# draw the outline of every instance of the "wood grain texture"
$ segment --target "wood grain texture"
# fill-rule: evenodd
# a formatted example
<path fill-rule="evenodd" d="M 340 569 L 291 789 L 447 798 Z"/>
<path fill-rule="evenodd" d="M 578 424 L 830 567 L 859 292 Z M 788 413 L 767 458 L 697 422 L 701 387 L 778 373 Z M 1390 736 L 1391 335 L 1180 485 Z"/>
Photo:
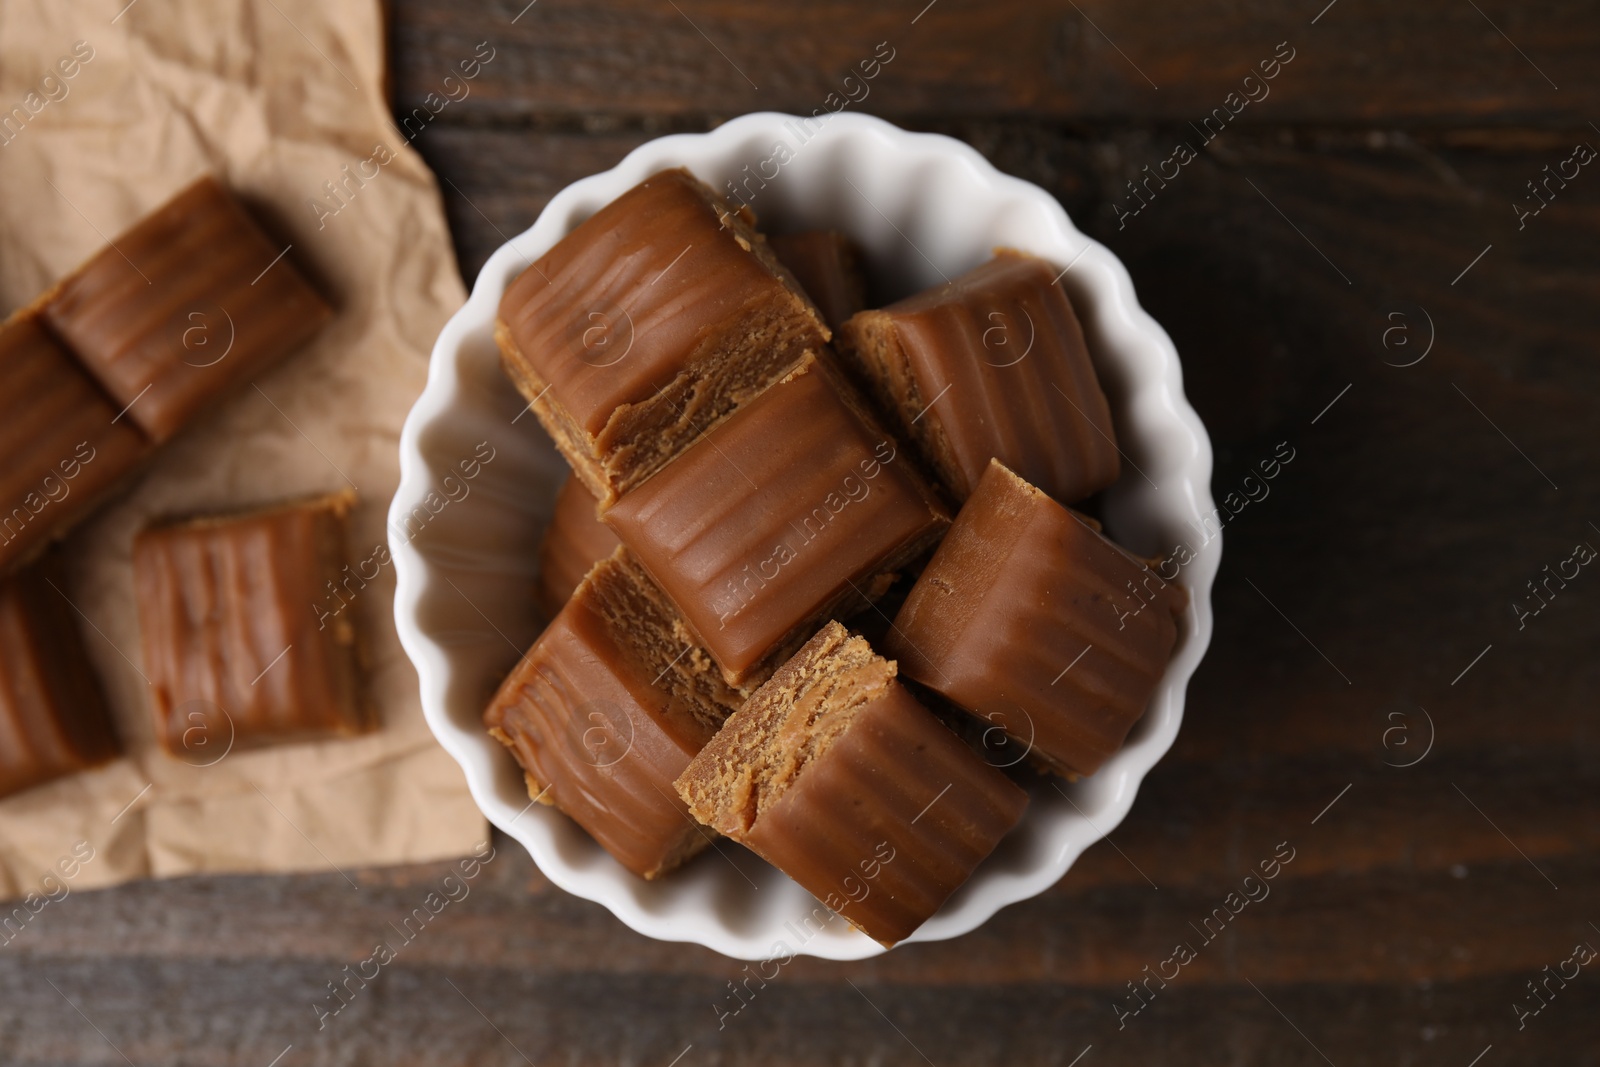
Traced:
<path fill-rule="evenodd" d="M 843 81 L 884 42 L 895 57 L 868 86 L 862 105 L 879 113 L 925 117 L 1021 115 L 1087 123 L 1195 119 L 1219 105 L 1284 41 L 1295 54 L 1260 102 L 1243 107 L 1239 121 L 1255 124 L 1585 124 L 1600 111 L 1600 87 L 1591 76 L 1600 27 L 1584 0 L 1562 0 L 1538 6 L 1427 0 L 1399 6 L 1378 0 L 1321 0 L 1272 5 L 1243 0 L 1125 6 L 1098 0 L 826 0 L 803 4 L 745 4 L 730 0 L 594 0 L 584 4 L 491 0 L 441 5 L 405 0 L 395 4 L 396 88 L 402 112 L 447 89 L 441 80 L 484 41 L 497 51 L 466 99 L 448 106 L 483 120 L 559 116 L 731 116 L 754 110 L 813 111 L 833 92 L 862 92 Z"/>
<path fill-rule="evenodd" d="M 1178 745 L 1146 780 L 1130 817 L 1051 889 L 956 942 L 908 946 L 861 965 L 797 959 L 718 1026 L 742 967 L 699 948 L 648 941 L 549 884 L 508 840 L 479 879 L 320 1031 L 313 1003 L 448 874 L 448 864 L 375 871 L 282 878 L 199 878 L 74 896 L 51 906 L 0 954 L 0 1061 L 9 1064 L 270 1064 L 377 1064 L 1139 1064 L 1495 1064 L 1598 1061 L 1600 975 L 1587 968 L 1520 1029 L 1513 1005 L 1580 941 L 1600 945 L 1600 738 L 1593 711 L 1600 680 L 1600 576 L 1583 572 L 1520 630 L 1510 604 L 1582 539 L 1600 546 L 1600 369 L 1599 176 L 1584 173 L 1520 230 L 1511 203 L 1587 131 L 1595 88 L 1579 84 L 1600 20 L 1576 3 L 1517 11 L 1479 4 L 1562 88 L 1552 91 L 1472 6 L 1341 0 L 1322 17 L 1244 4 L 1162 5 L 1157 12 L 1079 4 L 1160 86 L 1152 92 L 1071 6 L 940 2 L 914 27 L 867 109 L 968 140 L 1003 169 L 1043 185 L 1127 264 L 1143 303 L 1172 335 L 1216 450 L 1219 499 L 1287 442 L 1295 457 L 1226 527 L 1214 646 L 1194 679 Z M 520 3 L 431 9 L 398 3 L 393 31 L 400 112 L 481 39 L 500 48 L 468 99 L 447 108 L 414 141 L 439 173 L 466 278 L 567 182 L 609 166 L 642 140 L 757 107 L 797 107 L 915 10 L 678 5 L 762 86 L 758 98 L 671 6 L 542 1 L 510 25 Z M 1204 147 L 1188 123 L 1285 35 L 1307 43 L 1258 112 Z M 1281 841 L 1296 859 L 1210 943 L 1195 929 Z M 1182 941 L 1198 956 L 1120 1028 L 1116 1005 Z M 1126 187 L 1182 140 L 1199 155 L 1133 216 Z"/>

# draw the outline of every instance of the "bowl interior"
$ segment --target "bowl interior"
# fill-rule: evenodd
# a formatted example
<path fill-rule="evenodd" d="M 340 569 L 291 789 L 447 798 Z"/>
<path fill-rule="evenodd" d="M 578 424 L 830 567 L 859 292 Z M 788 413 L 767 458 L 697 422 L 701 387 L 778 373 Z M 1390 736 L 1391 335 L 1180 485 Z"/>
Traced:
<path fill-rule="evenodd" d="M 1054 199 L 1036 187 L 1000 174 L 967 146 L 944 137 L 907 133 L 880 120 L 845 113 L 818 125 L 787 115 L 745 115 L 708 134 L 670 136 L 642 145 L 613 170 L 579 181 L 554 198 L 532 228 L 508 242 L 486 264 L 467 303 L 440 334 L 428 381 L 402 436 L 402 480 L 390 513 L 390 530 L 398 577 L 397 626 L 421 678 L 424 708 L 439 740 L 462 765 L 475 797 L 489 819 L 527 847 L 547 877 L 568 891 L 604 904 L 630 926 L 654 938 L 693 941 L 742 959 L 809 954 L 844 960 L 882 952 L 786 877 L 735 844 L 721 840 L 685 868 L 655 883 L 634 878 L 559 812 L 531 803 L 515 762 L 481 727 L 486 700 L 539 631 L 531 596 L 537 547 L 566 467 L 500 368 L 492 327 L 503 289 L 526 265 L 604 204 L 657 170 L 683 165 L 736 202 L 747 200 L 769 232 L 831 227 L 848 233 L 863 247 L 878 301 L 886 302 L 962 273 L 987 259 L 998 245 L 1026 250 L 1058 264 L 1113 410 L 1126 470 L 1101 501 L 1108 533 L 1131 550 L 1152 555 L 1182 543 L 1199 550 L 1210 509 L 1210 442 L 1183 395 L 1177 357 L 1165 333 L 1139 308 L 1124 268 L 1108 250 L 1076 231 Z M 968 931 L 1007 904 L 1035 894 L 1056 881 L 1079 853 L 1121 821 L 1144 774 L 1171 744 L 1181 718 L 1184 687 L 1211 635 L 1209 592 L 1221 550 L 1215 538 L 1181 574 L 1192 599 L 1166 676 L 1123 750 L 1091 779 L 1037 785 L 1025 820 L 912 941 L 942 939 Z"/>

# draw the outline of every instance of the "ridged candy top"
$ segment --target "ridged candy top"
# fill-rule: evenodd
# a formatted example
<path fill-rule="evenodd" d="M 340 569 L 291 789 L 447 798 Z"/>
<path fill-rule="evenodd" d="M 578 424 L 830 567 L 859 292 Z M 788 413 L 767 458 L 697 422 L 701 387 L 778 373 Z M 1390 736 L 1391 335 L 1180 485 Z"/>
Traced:
<path fill-rule="evenodd" d="M 908 456 L 852 402 L 853 394 L 821 358 L 808 357 L 790 375 L 741 408 L 653 478 L 625 495 L 606 514 L 606 519 L 678 607 L 731 680 L 740 681 L 805 624 L 884 590 L 874 579 L 918 554 L 948 525 L 948 518 Z"/>
<path fill-rule="evenodd" d="M 499 312 L 521 355 L 577 425 L 597 436 L 620 406 L 647 402 L 683 372 L 697 349 L 768 304 L 788 305 L 797 314 L 811 314 L 768 260 L 757 254 L 755 234 L 685 170 L 659 172 L 593 214 L 508 285 Z M 818 322 L 816 344 L 826 338 Z"/>
<path fill-rule="evenodd" d="M 217 750 L 230 738 L 239 746 L 355 733 L 369 727 L 367 707 L 360 689 L 353 612 L 326 608 L 357 592 L 345 584 L 344 516 L 355 501 L 348 492 L 244 514 L 155 526 L 140 533 L 134 541 L 134 577 L 144 656 L 158 738 L 171 753 L 193 760 Z"/>
<path fill-rule="evenodd" d="M 856 245 L 845 235 L 837 231 L 815 230 L 769 237 L 770 246 L 777 257 L 792 273 L 822 314 L 826 323 L 835 331 L 852 316 L 867 306 L 866 286 Z"/>
<path fill-rule="evenodd" d="M 1105 538 L 1086 520 L 1047 497 L 996 461 L 989 467 L 907 599 L 885 641 L 885 651 L 898 659 L 902 671 L 1015 739 L 1035 759 L 1059 773 L 1090 775 L 1121 746 L 1129 729 L 1141 716 L 1176 642 L 1176 619 L 1188 602 L 1183 588 L 1164 581 L 1143 562 Z"/>
<path fill-rule="evenodd" d="M 1121 466 L 1108 405 L 1097 379 L 1077 317 L 1045 260 L 1003 250 L 988 262 L 954 280 L 879 310 L 862 312 L 841 330 L 841 346 L 860 364 L 886 409 L 892 411 L 958 501 L 970 495 L 991 458 L 997 458 L 1059 501 L 1073 503 L 1115 482 Z"/>
<path fill-rule="evenodd" d="M 44 329 L 33 312 L 19 312 L 0 327 L 0 433 L 0 574 L 43 547 L 53 534 L 65 530 L 138 464 L 152 446 L 128 418 L 123 416 L 61 344 Z"/>
<path fill-rule="evenodd" d="M 570 476 L 557 495 L 552 517 L 539 549 L 538 603 L 547 619 L 552 619 L 558 614 L 594 564 L 611 555 L 619 544 L 616 534 L 597 517 L 597 502 L 579 479 Z"/>
<path fill-rule="evenodd" d="M 120 750 L 103 697 L 84 650 L 71 607 L 40 571 L 31 569 L 0 583 L 0 796 L 6 796 L 42 782 L 110 760 Z"/>
<path fill-rule="evenodd" d="M 132 420 L 157 442 L 167 439 L 229 391 L 248 382 L 310 338 L 332 315 L 330 307 L 298 274 L 283 247 L 274 244 L 216 178 L 208 176 L 193 183 L 94 256 L 59 285 L 43 304 L 43 315 Z"/>
<path fill-rule="evenodd" d="M 895 667 L 835 622 L 828 624 L 751 697 L 680 777 L 678 787 L 697 817 L 751 848 L 873 938 L 888 945 L 903 939 L 935 913 L 1020 818 L 1028 801 L 1025 793 L 944 727 L 895 680 Z"/>
<path fill-rule="evenodd" d="M 622 549 L 593 569 L 561 612 L 516 665 L 486 710 L 484 720 L 491 733 L 511 750 L 526 774 L 530 796 L 560 809 L 580 825 L 628 870 L 653 879 L 703 847 L 713 836 L 695 824 L 671 784 L 744 695 L 723 685 L 706 652 L 692 645 L 669 604 Z"/>

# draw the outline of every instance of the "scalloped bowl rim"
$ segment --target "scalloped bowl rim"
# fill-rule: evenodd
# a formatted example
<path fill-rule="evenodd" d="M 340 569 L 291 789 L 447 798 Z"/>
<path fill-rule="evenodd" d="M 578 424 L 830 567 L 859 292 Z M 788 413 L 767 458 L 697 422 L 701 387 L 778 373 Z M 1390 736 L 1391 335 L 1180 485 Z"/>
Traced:
<path fill-rule="evenodd" d="M 1202 528 L 1213 507 L 1209 486 L 1213 456 L 1206 430 L 1184 396 L 1177 352 L 1164 330 L 1140 307 L 1124 265 L 1104 246 L 1078 231 L 1058 202 L 1040 187 L 998 171 L 971 146 L 943 135 L 908 132 L 873 116 L 846 112 L 831 116 L 818 138 L 875 141 L 871 149 L 925 159 L 924 167 L 963 169 L 999 201 L 1018 202 L 1043 211 L 1051 226 L 1034 243 L 1047 258 L 1097 268 L 1076 278 L 1103 322 L 1125 334 L 1127 343 L 1094 349 L 1097 365 L 1130 363 L 1127 352 L 1142 345 L 1160 367 L 1139 382 L 1182 448 L 1182 466 L 1168 492 Z M 613 168 L 572 183 L 551 199 L 531 228 L 502 245 L 483 266 L 468 299 L 443 328 L 433 348 L 426 386 L 407 418 L 399 441 L 400 481 L 389 511 L 390 531 L 404 528 L 404 520 L 433 484 L 431 464 L 420 443 L 431 427 L 449 419 L 462 389 L 461 350 L 464 336 L 493 322 L 507 280 L 561 236 L 547 221 L 568 215 L 576 201 L 608 201 L 655 171 L 711 158 L 753 138 L 794 128 L 795 116 L 765 111 L 741 116 L 706 133 L 668 135 L 639 145 Z M 647 911 L 617 879 L 579 872 L 561 860 L 506 799 L 478 758 L 487 748 L 504 752 L 482 729 L 468 730 L 452 720 L 445 705 L 453 668 L 450 651 L 418 621 L 431 564 L 411 539 L 390 543 L 396 572 L 395 619 L 401 642 L 417 672 L 426 720 L 438 741 L 462 767 L 472 796 L 489 821 L 525 846 L 545 876 L 561 889 L 602 904 L 627 926 L 657 940 L 694 942 L 740 960 L 769 957 L 772 939 L 729 930 L 709 903 L 698 916 Z M 949 904 L 906 943 L 956 937 L 978 927 L 1003 907 L 1033 897 L 1059 880 L 1085 848 L 1104 837 L 1125 818 L 1144 776 L 1170 747 L 1181 723 L 1185 688 L 1209 643 L 1213 623 L 1209 592 L 1222 554 L 1218 533 L 1183 571 L 1190 601 L 1181 641 L 1151 705 L 1162 704 L 1160 720 L 1092 777 L 1102 803 L 1062 830 L 1053 855 L 1030 871 L 971 888 L 985 876 L 980 868 L 955 910 Z M 797 952 L 835 959 L 862 959 L 885 950 L 853 930 L 850 936 L 803 943 Z M 620 880 L 633 877 L 616 868 Z"/>

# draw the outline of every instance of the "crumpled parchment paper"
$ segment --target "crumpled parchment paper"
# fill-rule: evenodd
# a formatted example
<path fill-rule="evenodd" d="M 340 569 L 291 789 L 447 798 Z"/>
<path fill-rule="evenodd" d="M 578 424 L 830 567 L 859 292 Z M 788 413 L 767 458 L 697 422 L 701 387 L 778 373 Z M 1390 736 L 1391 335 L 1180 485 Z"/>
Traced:
<path fill-rule="evenodd" d="M 369 690 L 382 718 L 381 731 L 359 739 L 236 751 L 217 740 L 177 760 L 156 748 L 146 703 L 131 572 L 131 538 L 151 518 L 172 513 L 213 512 L 352 486 L 361 498 L 352 520 L 351 561 L 386 560 L 385 512 L 398 479 L 397 440 L 403 418 L 422 387 L 432 340 L 464 296 L 434 178 L 391 120 L 383 94 L 384 40 L 379 3 L 313 0 L 120 0 L 66 5 L 48 0 L 0 0 L 0 311 L 20 307 L 198 175 L 214 170 L 240 195 L 337 309 L 335 320 L 308 346 L 221 404 L 159 451 L 141 478 L 72 534 L 59 549 L 71 601 L 129 750 L 123 760 L 0 801 L 0 897 L 202 872 L 340 871 L 468 854 L 488 831 L 458 768 L 425 728 L 415 678 L 392 625 L 393 566 L 367 561 L 381 572 L 350 602 L 369 654 Z"/>

